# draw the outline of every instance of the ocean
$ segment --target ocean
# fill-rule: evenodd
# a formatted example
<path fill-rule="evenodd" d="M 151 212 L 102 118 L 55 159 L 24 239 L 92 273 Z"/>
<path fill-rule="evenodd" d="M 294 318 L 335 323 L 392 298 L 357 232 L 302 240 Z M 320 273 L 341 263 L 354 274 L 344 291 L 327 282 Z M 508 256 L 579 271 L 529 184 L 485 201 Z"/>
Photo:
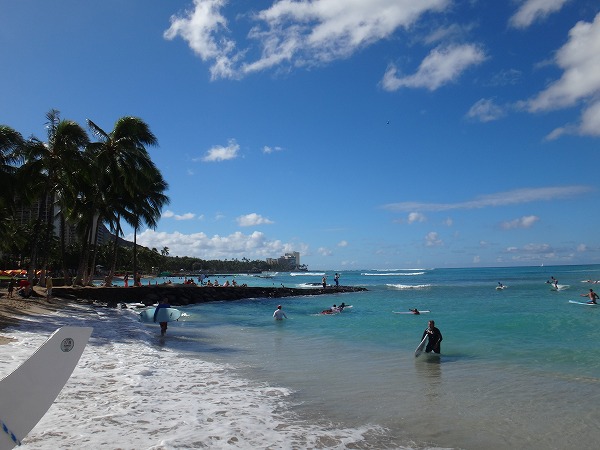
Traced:
<path fill-rule="evenodd" d="M 20 365 L 60 325 L 94 326 L 92 337 L 73 375 L 49 411 L 23 443 L 22 449 L 169 449 L 234 448 L 293 449 L 315 448 L 392 449 L 561 449 L 595 448 L 600 440 L 599 412 L 600 396 L 600 307 L 568 303 L 596 286 L 587 280 L 600 280 L 600 265 L 574 266 L 449 269 L 416 268 L 381 270 L 340 271 L 340 284 L 366 287 L 367 292 L 325 295 L 277 299 L 263 298 L 202 304 L 180 308 L 185 316 L 170 325 L 166 337 L 161 337 L 157 325 L 139 323 L 135 309 L 113 309 L 74 305 L 48 316 L 25 318 L 19 327 L 7 330 L 17 341 L 0 347 L 1 376 Z M 320 283 L 323 274 L 332 285 L 335 271 L 299 273 L 281 272 L 262 276 L 235 275 L 236 282 L 265 286 L 310 287 Z M 428 321 L 433 319 L 444 336 L 441 356 L 413 356 Z M 353 306 L 339 314 L 322 316 L 319 312 L 341 302 Z M 279 303 L 289 319 L 274 322 L 272 313 Z M 546 282 L 552 275 L 566 288 L 554 292 Z M 420 315 L 402 314 L 411 308 L 431 311 Z M 497 291 L 498 281 L 508 287 Z M 221 283 L 232 276 L 218 278 Z"/>

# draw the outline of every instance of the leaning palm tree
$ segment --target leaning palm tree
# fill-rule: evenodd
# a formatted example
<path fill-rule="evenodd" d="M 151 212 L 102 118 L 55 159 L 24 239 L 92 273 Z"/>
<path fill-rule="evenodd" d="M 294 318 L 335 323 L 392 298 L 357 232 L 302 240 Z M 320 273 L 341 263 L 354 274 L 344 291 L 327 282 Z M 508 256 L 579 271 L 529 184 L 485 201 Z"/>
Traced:
<path fill-rule="evenodd" d="M 134 117 L 121 117 L 115 124 L 112 131 L 106 132 L 91 120 L 87 121 L 89 128 L 98 141 L 88 146 L 88 151 L 93 159 L 99 173 L 97 185 L 99 189 L 98 204 L 96 209 L 100 217 L 97 218 L 98 224 L 107 223 L 117 239 L 121 231 L 120 220 L 124 219 L 128 222 L 134 221 L 139 202 L 143 203 L 146 196 L 145 190 L 148 185 L 148 181 L 156 178 L 158 171 L 152 162 L 145 147 L 157 145 L 157 140 L 147 124 L 141 119 Z M 111 282 L 114 271 L 111 267 L 107 281 Z M 117 247 L 115 240 L 115 252 Z"/>

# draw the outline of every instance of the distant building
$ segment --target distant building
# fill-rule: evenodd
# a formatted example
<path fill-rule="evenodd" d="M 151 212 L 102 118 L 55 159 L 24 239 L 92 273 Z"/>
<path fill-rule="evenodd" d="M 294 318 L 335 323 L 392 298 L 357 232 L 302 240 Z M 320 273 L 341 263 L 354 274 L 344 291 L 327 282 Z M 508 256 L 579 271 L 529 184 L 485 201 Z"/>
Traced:
<path fill-rule="evenodd" d="M 306 266 L 300 264 L 300 252 L 292 252 L 290 253 L 286 253 L 278 258 L 267 258 L 266 261 L 269 266 L 274 269 L 291 270 L 306 270 Z"/>
<path fill-rule="evenodd" d="M 56 205 L 52 205 L 50 197 L 48 197 L 46 204 L 36 200 L 31 206 L 17 206 L 14 217 L 17 223 L 24 225 L 32 222 L 39 217 L 44 225 L 52 214 L 54 227 L 54 235 L 60 236 L 60 208 Z M 103 245 L 114 239 L 114 235 L 109 231 L 102 222 L 98 232 L 98 245 Z M 75 224 L 66 223 L 65 228 L 65 243 L 68 245 L 77 241 L 76 228 Z M 97 224 L 97 218 L 96 218 L 92 235 L 94 235 Z"/>

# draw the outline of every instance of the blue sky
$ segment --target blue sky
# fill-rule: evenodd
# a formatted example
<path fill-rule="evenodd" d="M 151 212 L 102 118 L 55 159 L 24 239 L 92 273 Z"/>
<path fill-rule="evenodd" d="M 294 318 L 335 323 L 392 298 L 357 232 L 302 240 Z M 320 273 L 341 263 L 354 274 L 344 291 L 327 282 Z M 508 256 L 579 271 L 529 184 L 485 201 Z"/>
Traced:
<path fill-rule="evenodd" d="M 395 0 L 231 1 L 219 0 L 156 1 L 123 0 L 41 2 L 0 0 L 0 121 L 27 136 L 45 137 L 45 113 L 53 108 L 83 125 L 88 118 L 108 131 L 121 116 L 139 116 L 148 123 L 160 142 L 150 153 L 169 184 L 169 203 L 156 229 L 139 231 L 138 242 L 149 247 L 169 248 L 170 254 L 208 259 L 263 259 L 296 250 L 311 269 L 501 266 L 600 263 L 599 207 L 600 129 L 600 6 L 596 0 L 519 0 L 509 1 Z"/>

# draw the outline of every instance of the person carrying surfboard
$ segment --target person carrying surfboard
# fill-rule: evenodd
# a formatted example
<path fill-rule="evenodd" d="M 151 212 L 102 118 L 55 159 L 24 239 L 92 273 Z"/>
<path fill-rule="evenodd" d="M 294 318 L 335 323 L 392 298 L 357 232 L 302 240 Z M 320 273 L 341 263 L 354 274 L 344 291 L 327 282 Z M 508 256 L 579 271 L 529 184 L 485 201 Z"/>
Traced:
<path fill-rule="evenodd" d="M 424 339 L 428 334 L 428 342 L 425 351 L 427 353 L 433 352 L 439 354 L 441 350 L 440 344 L 443 339 L 442 334 L 439 329 L 435 327 L 435 323 L 433 319 L 428 322 L 428 328 L 423 332 L 422 339 Z"/>
<path fill-rule="evenodd" d="M 167 299 L 166 298 L 162 300 L 156 308 L 154 314 L 154 322 L 156 322 L 158 313 L 161 308 L 170 308 L 170 304 L 169 304 Z M 166 333 L 168 325 L 168 322 L 160 322 L 161 332 L 161 336 L 164 336 Z"/>
<path fill-rule="evenodd" d="M 590 300 L 586 303 L 593 304 L 597 304 L 597 302 L 596 300 L 600 297 L 592 290 L 594 289 L 589 289 L 589 293 L 583 294 L 580 295 L 583 297 L 589 297 Z"/>

